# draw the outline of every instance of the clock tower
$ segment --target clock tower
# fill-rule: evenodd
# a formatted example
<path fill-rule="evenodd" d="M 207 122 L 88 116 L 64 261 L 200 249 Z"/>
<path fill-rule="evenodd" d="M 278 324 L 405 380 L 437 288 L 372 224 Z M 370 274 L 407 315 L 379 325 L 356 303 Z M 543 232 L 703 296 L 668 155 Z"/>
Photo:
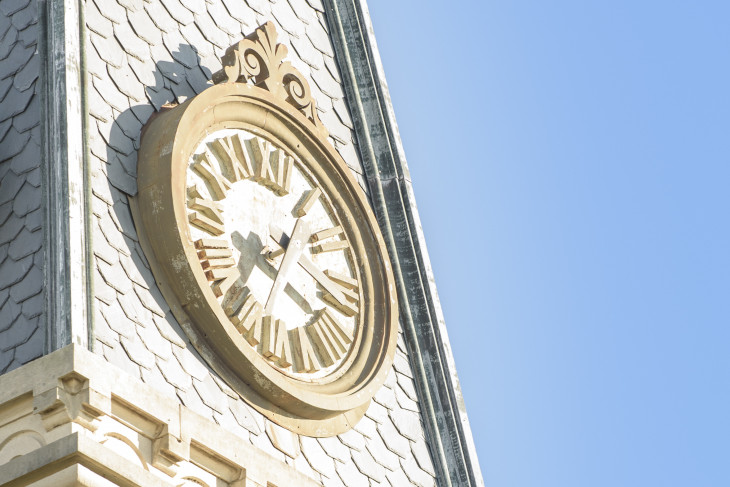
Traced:
<path fill-rule="evenodd" d="M 0 484 L 16 486 L 66 485 L 173 486 L 477 486 L 483 484 L 429 263 L 405 161 L 364 0 L 2 0 L 0 8 Z"/>

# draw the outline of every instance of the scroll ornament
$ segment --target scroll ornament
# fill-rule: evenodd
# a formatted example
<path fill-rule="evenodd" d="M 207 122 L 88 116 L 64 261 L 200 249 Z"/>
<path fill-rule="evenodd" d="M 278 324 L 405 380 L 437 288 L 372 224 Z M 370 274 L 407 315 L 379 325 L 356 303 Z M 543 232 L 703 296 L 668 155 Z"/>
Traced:
<path fill-rule="evenodd" d="M 227 49 L 221 60 L 223 68 L 212 76 L 215 84 L 239 82 L 246 83 L 250 81 L 256 86 L 264 89 L 291 104 L 311 121 L 316 129 L 326 137 L 328 133 L 317 115 L 316 102 L 312 97 L 310 87 L 304 76 L 285 59 L 288 53 L 287 46 L 277 42 L 278 34 L 272 22 L 267 22 L 240 41 Z"/>

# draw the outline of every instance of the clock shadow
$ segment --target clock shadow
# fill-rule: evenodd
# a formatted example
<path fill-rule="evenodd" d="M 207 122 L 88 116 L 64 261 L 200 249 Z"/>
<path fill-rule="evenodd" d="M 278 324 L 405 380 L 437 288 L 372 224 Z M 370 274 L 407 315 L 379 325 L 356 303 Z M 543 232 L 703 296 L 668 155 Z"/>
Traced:
<path fill-rule="evenodd" d="M 250 232 L 245 239 L 239 231 L 234 231 L 231 235 L 231 240 L 234 246 L 240 253 L 240 257 L 238 263 L 238 267 L 241 277 L 240 279 L 242 284 L 246 284 L 254 268 L 258 268 L 272 281 L 272 285 L 277 276 L 278 270 L 263 254 L 265 246 L 257 234 Z M 303 310 L 308 314 L 312 314 L 314 312 L 309 303 L 297 290 L 288 283 L 284 289 L 285 294 L 291 299 Z"/>

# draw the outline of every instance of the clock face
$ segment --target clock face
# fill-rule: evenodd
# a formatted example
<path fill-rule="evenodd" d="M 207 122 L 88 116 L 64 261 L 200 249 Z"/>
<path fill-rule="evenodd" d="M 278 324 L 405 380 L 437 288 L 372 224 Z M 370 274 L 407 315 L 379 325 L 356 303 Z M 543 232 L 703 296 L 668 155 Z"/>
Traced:
<path fill-rule="evenodd" d="M 278 371 L 301 380 L 314 380 L 331 374 L 346 357 L 357 333 L 361 298 L 358 275 L 358 257 L 348 241 L 348 236 L 324 188 L 299 160 L 267 139 L 243 130 L 227 129 L 206 135 L 189 159 L 186 176 L 186 201 L 190 235 L 194 242 L 200 264 L 220 307 L 247 344 Z"/>

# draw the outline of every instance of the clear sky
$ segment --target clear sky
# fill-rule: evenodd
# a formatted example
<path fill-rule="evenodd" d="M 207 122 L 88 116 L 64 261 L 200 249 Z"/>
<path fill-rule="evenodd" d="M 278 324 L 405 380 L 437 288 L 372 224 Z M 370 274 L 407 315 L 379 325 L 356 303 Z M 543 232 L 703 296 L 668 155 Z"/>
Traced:
<path fill-rule="evenodd" d="M 438 2 L 422 0 L 368 0 L 409 165 L 484 477 L 487 487 L 730 486 L 730 1 L 532 0 Z"/>

